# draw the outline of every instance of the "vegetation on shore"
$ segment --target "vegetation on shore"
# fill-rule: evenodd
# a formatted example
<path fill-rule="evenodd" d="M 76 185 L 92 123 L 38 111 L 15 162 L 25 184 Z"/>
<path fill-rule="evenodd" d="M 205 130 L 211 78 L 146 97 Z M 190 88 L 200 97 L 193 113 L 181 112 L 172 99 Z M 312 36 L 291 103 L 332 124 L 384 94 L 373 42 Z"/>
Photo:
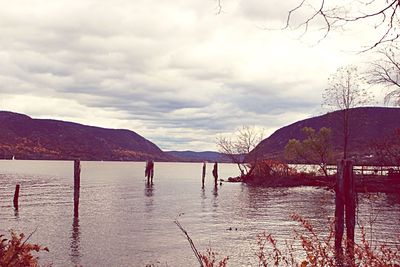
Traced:
<path fill-rule="evenodd" d="M 305 136 L 305 139 L 301 141 L 296 139 L 290 139 L 285 148 L 285 158 L 291 161 L 295 161 L 299 163 L 303 163 L 314 162 L 319 166 L 321 172 L 327 177 L 329 176 L 327 168 L 328 163 L 332 162 L 333 158 L 333 152 L 331 142 L 331 129 L 323 127 L 317 133 L 315 129 L 309 127 L 305 127 L 301 130 Z"/>
<path fill-rule="evenodd" d="M 38 267 L 40 266 L 38 262 L 39 257 L 34 254 L 36 253 L 45 251 L 49 252 L 48 248 L 37 244 L 33 244 L 28 242 L 33 233 L 26 237 L 23 233 L 19 234 L 13 231 L 10 232 L 11 237 L 8 240 L 4 235 L 0 235 L 0 267 Z"/>
<path fill-rule="evenodd" d="M 274 266 L 323 267 L 336 267 L 343 263 L 349 267 L 368 267 L 372 266 L 381 267 L 395 267 L 400 266 L 400 234 L 397 238 L 397 242 L 393 245 L 389 246 L 383 243 L 379 244 L 373 244 L 372 236 L 369 242 L 367 232 L 364 227 L 360 227 L 360 239 L 359 243 L 355 243 L 353 252 L 336 251 L 335 246 L 335 235 L 333 222 L 328 223 L 329 227 L 327 234 L 322 234 L 317 232 L 309 221 L 298 215 L 292 215 L 291 218 L 301 226 L 301 230 L 293 230 L 294 239 L 285 241 L 285 244 L 281 245 L 272 235 L 265 232 L 260 233 L 257 237 L 257 243 L 258 249 L 254 255 L 260 267 Z M 218 258 L 218 253 L 209 248 L 207 248 L 205 253 L 199 252 L 185 229 L 176 220 L 175 222 L 184 233 L 199 263 L 200 267 L 227 267 L 229 262 L 229 256 Z M 346 244 L 347 240 L 342 243 Z"/>
<path fill-rule="evenodd" d="M 335 249 L 334 231 L 333 222 L 327 224 L 329 227 L 327 233 L 318 233 L 309 221 L 298 215 L 291 215 L 292 220 L 298 222 L 301 228 L 293 231 L 294 238 L 290 240 L 286 240 L 284 244 L 278 244 L 278 242 L 272 235 L 265 232 L 260 233 L 257 237 L 257 244 L 258 250 L 253 254 L 259 266 L 284 266 L 315 267 L 319 266 L 336 267 L 339 261 L 350 267 L 356 267 L 360 266 L 364 267 L 375 266 L 395 267 L 400 266 L 400 235 L 396 237 L 396 242 L 390 246 L 384 243 L 378 244 L 372 237 L 368 237 L 367 231 L 362 225 L 360 228 L 360 241 L 354 245 L 354 253 L 350 254 L 341 251 L 339 255 Z M 35 244 L 27 243 L 32 234 L 27 237 L 23 234 L 18 234 L 11 231 L 11 239 L 6 239 L 4 235 L 0 235 L 0 267 L 39 267 L 38 258 L 34 253 L 45 251 L 49 251 L 48 248 Z M 210 248 L 207 248 L 205 252 L 198 251 L 193 241 L 187 232 L 180 223 L 176 219 L 175 223 L 186 237 L 199 263 L 199 267 L 227 267 L 229 264 L 229 256 L 221 256 Z M 150 267 L 162 266 L 157 264 L 149 264 L 145 266 Z"/>

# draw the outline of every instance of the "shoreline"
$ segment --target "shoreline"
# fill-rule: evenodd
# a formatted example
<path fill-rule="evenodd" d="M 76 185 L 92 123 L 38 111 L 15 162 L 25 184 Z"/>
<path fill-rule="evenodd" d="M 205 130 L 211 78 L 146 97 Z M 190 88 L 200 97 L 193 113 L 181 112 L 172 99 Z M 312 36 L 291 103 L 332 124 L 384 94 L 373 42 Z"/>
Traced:
<path fill-rule="evenodd" d="M 254 186 L 277 187 L 294 187 L 309 186 L 326 188 L 328 190 L 335 190 L 335 175 L 327 177 L 323 176 L 317 176 L 295 175 L 293 176 L 271 177 L 266 178 L 264 177 L 255 177 L 245 180 L 240 177 L 230 177 L 225 181 L 230 183 L 240 182 Z M 375 193 L 379 192 L 386 193 L 395 193 L 400 194 L 400 178 L 396 177 L 394 178 L 390 178 L 386 176 L 372 175 L 365 176 L 355 175 L 356 191 L 359 193 Z"/>

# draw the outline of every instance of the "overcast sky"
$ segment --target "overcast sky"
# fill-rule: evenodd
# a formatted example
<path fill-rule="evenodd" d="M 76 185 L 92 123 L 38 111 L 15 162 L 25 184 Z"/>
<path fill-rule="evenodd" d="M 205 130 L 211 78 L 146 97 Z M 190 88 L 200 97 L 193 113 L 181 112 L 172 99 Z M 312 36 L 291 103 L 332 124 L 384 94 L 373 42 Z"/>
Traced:
<path fill-rule="evenodd" d="M 267 136 L 282 126 L 323 113 L 320 107 L 322 90 L 327 86 L 327 79 L 338 67 L 348 64 L 358 64 L 366 58 L 351 52 L 362 44 L 364 33 L 360 30 L 330 35 L 320 43 L 316 43 L 322 33 L 311 31 L 299 41 L 298 32 L 267 30 L 284 25 L 287 10 L 296 6 L 297 1 L 227 0 L 223 2 L 223 11 L 217 15 L 217 3 L 212 0 L 132 0 L 128 1 L 116 0 L 26 0 L 0 1 L 0 109 L 23 113 L 35 118 L 54 118 L 109 128 L 126 128 L 134 131 L 155 143 L 163 150 L 216 150 L 215 139 L 220 134 L 226 134 L 243 125 L 253 125 L 264 129 Z"/>

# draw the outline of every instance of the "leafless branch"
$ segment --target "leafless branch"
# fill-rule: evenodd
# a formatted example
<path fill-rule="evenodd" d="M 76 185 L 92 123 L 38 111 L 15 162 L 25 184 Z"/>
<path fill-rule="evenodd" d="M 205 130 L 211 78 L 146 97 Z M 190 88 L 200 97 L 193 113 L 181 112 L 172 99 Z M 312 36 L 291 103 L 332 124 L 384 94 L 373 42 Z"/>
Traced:
<path fill-rule="evenodd" d="M 337 7 L 327 7 L 327 0 L 320 0 L 320 4 L 318 8 L 301 22 L 294 26 L 293 29 L 299 29 L 303 27 L 304 31 L 301 35 L 301 37 L 307 33 L 312 22 L 318 18 L 322 18 L 325 26 L 322 28 L 325 32 L 322 37 L 318 42 L 326 38 L 331 31 L 338 25 L 343 25 L 347 23 L 351 23 L 374 18 L 381 17 L 380 24 L 375 25 L 375 29 L 385 26 L 386 28 L 382 35 L 372 45 L 368 45 L 367 48 L 362 50 L 361 52 L 371 50 L 384 43 L 392 42 L 398 39 L 400 35 L 396 33 L 399 20 L 397 13 L 400 8 L 400 0 L 393 0 L 387 3 L 382 7 L 377 9 L 376 11 L 363 14 L 352 14 L 345 11 L 344 7 L 339 8 Z M 301 2 L 294 8 L 289 11 L 286 18 L 286 24 L 282 28 L 283 30 L 291 28 L 292 24 L 292 18 L 295 12 L 299 12 L 308 4 L 308 0 L 301 0 Z M 372 0 L 369 2 L 363 3 L 365 6 L 369 6 L 377 0 Z M 361 3 L 358 1 L 352 1 L 355 2 Z"/>
<path fill-rule="evenodd" d="M 221 14 L 222 10 L 222 5 L 221 0 L 216 0 L 217 2 L 217 14 Z"/>
<path fill-rule="evenodd" d="M 380 54 L 380 59 L 376 61 L 371 63 L 371 69 L 367 74 L 367 78 L 370 83 L 375 84 L 382 85 L 392 90 L 386 94 L 385 99 L 385 103 L 387 104 L 393 101 L 395 104 L 400 105 L 400 66 L 399 49 L 392 48 L 394 49 L 382 49 L 378 51 L 379 56 Z"/>
<path fill-rule="evenodd" d="M 242 126 L 241 128 L 236 130 L 233 136 L 234 137 L 222 136 L 217 137 L 216 143 L 218 147 L 219 152 L 224 153 L 232 162 L 237 164 L 240 171 L 247 173 L 248 171 L 248 166 L 245 160 L 245 156 L 249 154 L 262 140 L 264 135 L 263 131 L 253 127 L 246 126 Z"/>
<path fill-rule="evenodd" d="M 286 25 L 281 29 L 287 29 L 289 28 L 291 23 L 290 24 L 292 14 L 302 7 L 306 0 L 302 0 L 302 2 L 296 7 L 289 11 L 287 16 L 286 23 Z"/>

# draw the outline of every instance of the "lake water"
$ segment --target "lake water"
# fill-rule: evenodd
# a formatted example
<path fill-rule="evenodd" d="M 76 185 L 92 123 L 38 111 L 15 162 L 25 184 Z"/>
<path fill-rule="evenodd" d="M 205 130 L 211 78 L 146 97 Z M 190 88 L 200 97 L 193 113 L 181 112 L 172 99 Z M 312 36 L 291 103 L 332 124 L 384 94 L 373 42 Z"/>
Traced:
<path fill-rule="evenodd" d="M 311 221 L 318 231 L 326 232 L 328 221 L 334 214 L 334 193 L 320 188 L 304 187 L 277 189 L 249 186 L 238 183 L 225 183 L 214 190 L 211 172 L 212 164 L 207 165 L 206 188 L 201 190 L 202 163 L 155 163 L 154 185 L 150 188 L 145 185 L 144 174 L 145 162 L 82 162 L 80 207 L 78 219 L 73 217 L 73 162 L 55 161 L 0 161 L 0 232 L 4 233 L 11 228 L 28 234 L 36 230 L 30 241 L 50 247 L 50 253 L 40 253 L 42 263 L 51 263 L 55 266 L 144 266 L 158 261 L 160 266 L 199 266 L 185 237 L 173 222 L 177 218 L 190 235 L 199 250 L 204 252 L 208 246 L 222 256 L 229 255 L 229 266 L 258 266 L 255 254 L 257 250 L 256 236 L 263 231 L 273 234 L 279 243 L 291 237 L 298 225 L 290 219 L 290 215 L 296 213 Z M 359 196 L 359 220 L 367 226 L 372 220 L 374 239 L 398 243 L 400 230 L 400 196 L 381 194 L 372 199 L 364 195 Z M 238 174 L 237 166 L 230 164 L 219 164 L 220 179 Z M 19 211 L 15 212 L 11 204 L 16 182 L 21 184 Z"/>

